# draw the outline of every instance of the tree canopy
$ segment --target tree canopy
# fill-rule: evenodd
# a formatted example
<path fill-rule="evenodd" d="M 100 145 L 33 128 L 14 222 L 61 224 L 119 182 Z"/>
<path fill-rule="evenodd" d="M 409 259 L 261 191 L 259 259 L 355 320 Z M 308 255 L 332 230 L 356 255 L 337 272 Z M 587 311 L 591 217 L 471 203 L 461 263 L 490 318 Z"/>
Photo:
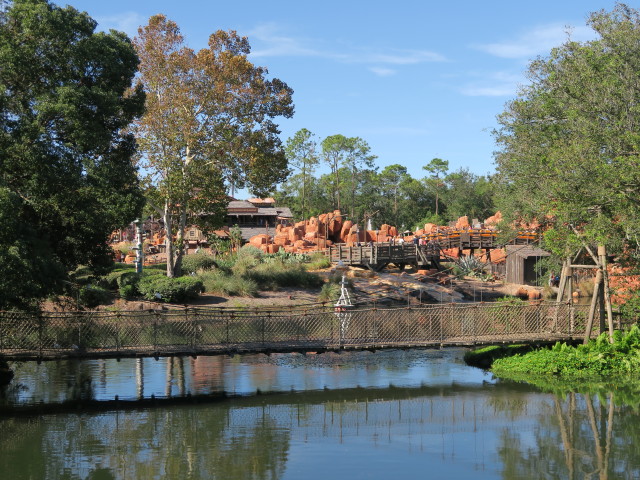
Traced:
<path fill-rule="evenodd" d="M 495 134 L 500 149 L 496 157 L 499 175 L 504 188 L 503 196 L 508 202 L 504 207 L 527 217 L 535 217 L 551 226 L 547 237 L 549 246 L 560 252 L 577 241 L 573 233 L 577 230 L 586 241 L 603 245 L 618 251 L 628 245 L 638 247 L 640 228 L 640 79 L 640 17 L 638 11 L 618 3 L 611 12 L 601 11 L 591 14 L 587 23 L 599 35 L 597 39 L 582 43 L 569 40 L 551 51 L 548 57 L 536 59 L 528 66 L 530 82 L 498 118 L 500 127 Z"/>
<path fill-rule="evenodd" d="M 95 32 L 96 22 L 87 15 L 69 7 L 62 8 L 43 0 L 13 0 L 0 18 L 0 223 L 0 263 L 4 267 L 0 280 L 0 308 L 27 308 L 43 296 L 60 291 L 67 272 L 82 264 L 100 266 L 112 261 L 106 241 L 112 231 L 130 222 L 142 206 L 143 200 L 131 159 L 135 149 L 134 138 L 123 132 L 133 119 L 143 112 L 144 94 L 140 89 L 131 89 L 138 59 L 129 39 L 120 32 Z"/>
<path fill-rule="evenodd" d="M 167 275 L 179 274 L 184 230 L 188 223 L 196 224 L 205 229 L 221 225 L 228 200 L 226 187 L 229 183 L 246 188 L 258 195 L 272 190 L 274 185 L 284 180 L 288 173 L 286 157 L 273 118 L 280 116 L 289 117 L 293 115 L 292 90 L 281 80 L 267 78 L 268 71 L 249 62 L 250 45 L 246 37 L 241 37 L 234 31 L 216 31 L 209 38 L 208 47 L 196 52 L 186 46 L 177 24 L 159 14 L 150 18 L 148 25 L 140 28 L 134 43 L 140 58 L 140 78 L 147 94 L 146 113 L 137 124 L 136 130 L 148 186 L 153 186 L 161 203 L 155 207 L 163 217 L 166 230 L 167 260 Z"/>

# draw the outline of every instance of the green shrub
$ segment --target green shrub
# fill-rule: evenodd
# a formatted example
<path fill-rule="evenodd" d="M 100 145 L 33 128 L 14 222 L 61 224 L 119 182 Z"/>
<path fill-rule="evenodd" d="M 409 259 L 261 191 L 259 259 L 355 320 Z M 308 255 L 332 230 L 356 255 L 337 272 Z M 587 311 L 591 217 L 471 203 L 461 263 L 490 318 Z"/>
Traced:
<path fill-rule="evenodd" d="M 128 284 L 129 285 L 124 285 L 118 289 L 119 294 L 121 298 L 127 299 L 129 300 L 139 295 L 139 292 L 136 285 Z"/>
<path fill-rule="evenodd" d="M 271 254 L 264 254 L 262 258 L 262 263 L 269 263 L 273 262 L 278 263 L 278 262 L 286 264 L 298 264 L 305 263 L 309 261 L 309 257 L 307 255 L 300 253 L 292 253 L 288 252 L 281 248 L 277 253 Z"/>
<path fill-rule="evenodd" d="M 331 262 L 328 257 L 321 253 L 318 252 L 311 255 L 308 263 L 304 266 L 308 270 L 316 270 L 325 269 L 331 267 Z"/>
<path fill-rule="evenodd" d="M 239 259 L 247 257 L 251 257 L 256 260 L 260 260 L 264 256 L 264 252 L 258 248 L 252 245 L 247 244 L 238 250 L 237 254 L 237 258 Z"/>
<path fill-rule="evenodd" d="M 91 308 L 107 303 L 111 298 L 110 292 L 104 288 L 97 285 L 90 284 L 80 288 L 78 295 L 78 300 L 83 306 Z"/>
<path fill-rule="evenodd" d="M 454 275 L 459 276 L 471 276 L 482 275 L 484 271 L 485 265 L 477 257 L 473 256 L 461 256 L 456 262 L 455 266 L 453 270 Z"/>
<path fill-rule="evenodd" d="M 233 296 L 254 297 L 258 295 L 258 285 L 252 280 L 244 278 L 238 276 L 230 275 L 220 271 L 209 271 L 201 274 L 199 277 L 203 284 L 205 292 L 225 296 Z"/>
<path fill-rule="evenodd" d="M 122 275 L 134 273 L 135 274 L 134 268 L 128 268 L 126 269 L 122 268 L 118 268 L 100 278 L 100 284 L 104 287 L 109 289 L 114 290 L 118 288 L 120 284 L 120 278 Z"/>
<path fill-rule="evenodd" d="M 316 274 L 309 272 L 300 264 L 284 264 L 280 262 L 271 262 L 273 263 L 260 264 L 247 271 L 243 276 L 252 280 L 258 284 L 259 288 L 267 290 L 275 290 L 282 287 L 318 288 L 323 284 L 323 280 Z"/>
<path fill-rule="evenodd" d="M 578 378 L 591 378 L 595 376 L 622 374 L 632 374 L 640 371 L 640 329 L 636 326 L 625 333 L 619 331 L 615 332 L 613 344 L 609 343 L 606 332 L 587 344 L 573 347 L 563 343 L 557 343 L 552 348 L 539 350 L 521 356 L 517 355 L 513 357 L 496 360 L 493 365 L 492 370 L 498 376 L 510 376 L 514 374 L 554 375 Z"/>
<path fill-rule="evenodd" d="M 214 256 L 206 253 L 196 253 L 198 254 L 185 255 L 182 260 L 182 272 L 186 275 L 200 271 L 210 270 L 218 267 Z"/>
<path fill-rule="evenodd" d="M 234 264 L 231 268 L 231 272 L 235 275 L 240 276 L 245 276 L 252 269 L 259 264 L 259 259 L 251 255 L 245 255 L 241 256 L 239 254 Z"/>
<path fill-rule="evenodd" d="M 137 287 L 139 292 L 145 299 L 166 302 L 178 303 L 197 298 L 204 290 L 203 283 L 197 278 L 188 276 L 177 278 L 169 278 L 162 275 L 143 275 L 139 280 Z"/>
<path fill-rule="evenodd" d="M 621 306 L 620 311 L 623 317 L 625 318 L 638 320 L 640 317 L 640 291 L 635 291 L 631 297 Z"/>
<path fill-rule="evenodd" d="M 336 302 L 340 297 L 341 291 L 341 287 L 337 283 L 325 283 L 322 287 L 320 292 L 318 296 L 318 301 L 323 302 Z"/>

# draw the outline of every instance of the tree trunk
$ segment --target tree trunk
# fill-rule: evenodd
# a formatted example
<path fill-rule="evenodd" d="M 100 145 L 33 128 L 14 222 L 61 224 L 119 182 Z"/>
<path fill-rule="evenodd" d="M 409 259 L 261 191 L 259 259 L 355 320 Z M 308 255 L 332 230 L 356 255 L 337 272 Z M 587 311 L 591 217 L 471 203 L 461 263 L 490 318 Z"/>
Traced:
<path fill-rule="evenodd" d="M 163 213 L 163 218 L 165 229 L 165 240 L 166 262 L 166 273 L 167 277 L 172 278 L 174 277 L 174 250 L 175 246 L 173 240 L 173 227 L 172 218 L 169 205 L 169 201 L 165 199 L 165 203 Z"/>

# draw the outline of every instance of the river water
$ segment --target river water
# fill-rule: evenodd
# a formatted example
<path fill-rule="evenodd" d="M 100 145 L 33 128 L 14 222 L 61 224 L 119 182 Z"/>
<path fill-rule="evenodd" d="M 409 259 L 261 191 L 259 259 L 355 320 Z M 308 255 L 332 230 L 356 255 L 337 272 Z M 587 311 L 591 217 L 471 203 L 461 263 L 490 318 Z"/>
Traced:
<path fill-rule="evenodd" d="M 529 479 L 640 479 L 640 412 L 624 405 L 614 405 L 606 395 L 601 398 L 580 394 L 552 395 L 527 385 L 496 380 L 490 374 L 462 363 L 463 349 L 366 352 L 313 355 L 292 354 L 185 358 L 70 361 L 13 364 L 17 379 L 0 393 L 0 479 L 391 479 L 418 478 Z M 157 406 L 96 409 L 96 401 L 112 401 L 117 396 L 120 401 L 156 398 Z M 46 413 L 50 407 L 78 398 L 91 401 L 92 408 L 57 409 L 55 413 Z M 165 399 L 183 399 L 188 395 L 195 400 L 211 394 L 212 400 L 189 403 L 164 403 Z M 41 413 L 18 411 L 30 405 L 40 406 Z"/>

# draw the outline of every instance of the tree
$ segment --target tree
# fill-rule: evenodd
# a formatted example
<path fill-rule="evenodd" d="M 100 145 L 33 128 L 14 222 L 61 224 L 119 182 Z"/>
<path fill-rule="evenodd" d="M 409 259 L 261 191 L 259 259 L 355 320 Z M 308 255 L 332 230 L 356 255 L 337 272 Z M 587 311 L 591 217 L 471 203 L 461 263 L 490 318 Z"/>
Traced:
<path fill-rule="evenodd" d="M 141 209 L 143 200 L 131 159 L 135 149 L 133 137 L 123 132 L 132 120 L 142 112 L 145 94 L 139 89 L 131 89 L 138 59 L 129 39 L 121 32 L 95 33 L 96 21 L 71 7 L 60 8 L 44 0 L 14 0 L 0 18 L 0 222 L 0 262 L 4 269 L 0 281 L 0 308 L 29 308 L 45 295 L 60 292 L 67 273 L 81 264 L 99 267 L 112 262 L 111 253 L 106 241 L 112 231 L 130 222 Z"/>
<path fill-rule="evenodd" d="M 549 225 L 547 246 L 566 257 L 566 250 L 578 245 L 576 231 L 587 243 L 604 245 L 612 251 L 619 251 L 627 246 L 639 247 L 640 225 L 640 91 L 637 74 L 640 69 L 640 13 L 622 4 L 617 4 L 612 12 L 599 11 L 590 15 L 588 25 L 600 36 L 595 40 L 582 43 L 570 41 L 552 50 L 548 57 L 535 60 L 529 66 L 530 85 L 526 86 L 498 118 L 500 128 L 494 133 L 500 149 L 496 159 L 504 196 L 508 197 L 511 212 L 528 217 L 535 217 Z"/>
<path fill-rule="evenodd" d="M 373 163 L 376 157 L 370 153 L 370 148 L 366 141 L 358 137 L 346 137 L 340 134 L 326 137 L 321 143 L 323 160 L 330 166 L 334 180 L 333 185 L 334 207 L 340 210 L 341 206 L 340 188 L 342 183 L 341 181 L 340 168 L 345 167 L 350 171 L 351 175 L 347 182 L 350 186 L 351 198 L 351 204 L 350 217 L 355 217 L 356 193 L 359 176 L 359 172 L 364 168 L 373 168 Z"/>
<path fill-rule="evenodd" d="M 278 116 L 290 117 L 293 113 L 292 90 L 279 79 L 267 79 L 268 70 L 253 65 L 247 58 L 250 48 L 247 38 L 238 36 L 234 31 L 217 31 L 209 37 L 208 47 L 197 52 L 187 47 L 177 25 L 160 14 L 150 18 L 148 25 L 140 28 L 134 43 L 141 59 L 140 77 L 147 93 L 146 112 L 135 128 L 143 155 L 142 164 L 148 172 L 147 183 L 156 187 L 162 199 L 162 205 L 154 205 L 163 218 L 166 231 L 167 276 L 179 275 L 183 249 L 184 232 L 188 219 L 206 231 L 222 223 L 228 202 L 225 185 L 231 182 L 240 187 L 247 186 L 256 196 L 268 192 L 288 174 L 287 161 L 278 136 L 279 131 L 271 119 Z"/>
<path fill-rule="evenodd" d="M 439 215 L 439 196 L 444 185 L 440 179 L 440 175 L 445 176 L 449 167 L 449 163 L 447 160 L 443 160 L 439 158 L 433 158 L 427 165 L 423 166 L 423 169 L 431 174 L 431 176 L 425 180 L 426 184 L 435 192 L 435 215 Z"/>
<path fill-rule="evenodd" d="M 409 176 L 406 167 L 398 164 L 386 166 L 379 175 L 379 180 L 381 188 L 381 194 L 386 198 L 390 198 L 386 195 L 390 194 L 392 202 L 392 224 L 398 226 L 398 203 L 402 184 L 406 181 Z"/>
<path fill-rule="evenodd" d="M 302 220 L 306 219 L 306 201 L 308 194 L 309 177 L 313 175 L 314 168 L 319 162 L 316 151 L 317 145 L 313 137 L 315 136 L 308 130 L 304 128 L 294 134 L 294 136 L 288 139 L 285 145 L 285 150 L 289 164 L 300 171 L 301 179 L 301 190 L 300 195 L 302 203 L 301 210 Z"/>
<path fill-rule="evenodd" d="M 446 205 L 446 217 L 450 220 L 454 220 L 465 215 L 471 218 L 485 219 L 495 213 L 495 208 L 493 200 L 494 190 L 494 186 L 490 179 L 483 176 L 478 176 L 472 173 L 466 168 L 461 168 L 460 170 L 450 173 L 443 180 L 447 189 L 443 192 L 443 199 Z"/>

